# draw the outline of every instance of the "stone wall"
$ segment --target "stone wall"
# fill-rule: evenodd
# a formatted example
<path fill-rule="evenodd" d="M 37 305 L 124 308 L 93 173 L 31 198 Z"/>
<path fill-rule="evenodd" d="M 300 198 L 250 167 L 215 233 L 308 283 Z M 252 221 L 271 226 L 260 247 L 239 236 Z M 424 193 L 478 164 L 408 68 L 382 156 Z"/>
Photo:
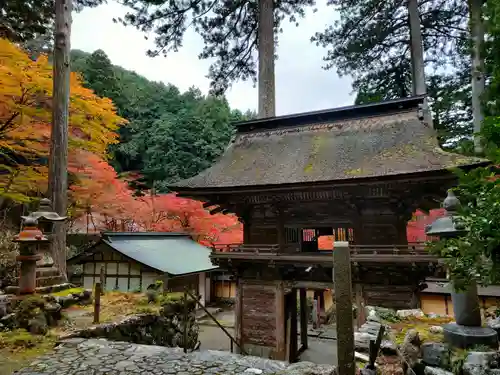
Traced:
<path fill-rule="evenodd" d="M 242 285 L 242 340 L 245 344 L 244 349 L 250 354 L 266 357 L 270 357 L 276 346 L 276 285 L 259 284 L 247 282 L 243 282 Z"/>
<path fill-rule="evenodd" d="M 182 299 L 179 301 L 165 302 L 159 314 L 142 314 L 129 316 L 119 322 L 105 323 L 72 332 L 59 338 L 63 340 L 70 338 L 105 338 L 114 341 L 121 341 L 139 344 L 154 345 L 170 347 L 186 347 L 189 349 L 194 349 L 198 342 L 199 325 L 196 323 L 195 308 L 195 302 L 188 299 L 188 318 L 186 324 L 184 321 L 184 303 Z M 187 343 L 184 343 L 184 327 L 187 323 Z"/>

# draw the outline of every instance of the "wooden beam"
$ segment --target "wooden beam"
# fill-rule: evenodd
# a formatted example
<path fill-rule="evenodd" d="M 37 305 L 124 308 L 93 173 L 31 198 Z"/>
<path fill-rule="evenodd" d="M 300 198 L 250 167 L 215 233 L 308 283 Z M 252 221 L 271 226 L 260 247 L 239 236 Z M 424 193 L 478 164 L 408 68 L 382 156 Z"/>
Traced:
<path fill-rule="evenodd" d="M 282 281 L 278 281 L 276 284 L 275 295 L 275 320 L 276 324 L 275 333 L 276 337 L 275 358 L 273 359 L 280 360 L 286 360 L 285 326 L 285 304 L 284 285 Z"/>
<path fill-rule="evenodd" d="M 242 283 L 240 278 L 238 277 L 236 281 L 235 309 L 235 329 L 234 327 L 235 333 L 235 339 L 238 344 L 236 348 L 236 353 L 240 355 L 240 347 L 244 349 L 244 344 L 242 341 L 242 335 L 243 329 L 242 325 L 243 309 L 243 288 Z"/>
<path fill-rule="evenodd" d="M 286 282 L 286 285 L 292 287 L 292 288 L 311 289 L 333 289 L 334 287 L 334 283 L 332 282 L 326 282 L 306 281 L 295 281 L 291 282 Z"/>

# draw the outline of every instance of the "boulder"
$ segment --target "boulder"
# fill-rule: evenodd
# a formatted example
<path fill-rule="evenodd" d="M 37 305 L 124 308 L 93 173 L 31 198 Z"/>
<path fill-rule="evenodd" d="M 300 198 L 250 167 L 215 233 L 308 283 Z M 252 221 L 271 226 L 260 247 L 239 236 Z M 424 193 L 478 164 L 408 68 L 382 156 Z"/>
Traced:
<path fill-rule="evenodd" d="M 46 303 L 44 306 L 44 310 L 46 317 L 48 325 L 51 326 L 56 325 L 58 321 L 62 319 L 62 309 L 61 305 L 55 302 L 51 302 L 53 303 Z"/>
<path fill-rule="evenodd" d="M 36 315 L 31 319 L 28 322 L 28 331 L 33 334 L 41 335 L 45 335 L 48 331 L 48 323 L 45 315 L 42 311 L 40 313 Z"/>
<path fill-rule="evenodd" d="M 424 374 L 427 375 L 454 375 L 453 373 L 445 370 L 441 368 L 426 366 L 424 369 Z"/>
<path fill-rule="evenodd" d="M 439 326 L 432 326 L 429 328 L 429 332 L 433 334 L 442 334 L 444 330 L 443 327 Z"/>
<path fill-rule="evenodd" d="M 15 329 L 17 326 L 16 314 L 14 313 L 10 313 L 0 318 L 0 323 L 3 327 L 4 329 L 11 330 Z"/>
<path fill-rule="evenodd" d="M 463 375 L 487 375 L 494 374 L 494 370 L 493 372 L 492 369 L 498 369 L 499 365 L 499 353 L 491 351 L 493 352 L 469 352 L 464 362 L 463 369 Z"/>
<path fill-rule="evenodd" d="M 422 310 L 418 309 L 409 309 L 405 310 L 400 310 L 396 311 L 396 315 L 400 318 L 404 318 L 415 317 L 420 318 L 425 316 L 425 315 Z"/>
<path fill-rule="evenodd" d="M 421 347 L 422 355 L 422 362 L 427 365 L 432 366 L 447 368 L 450 364 L 451 355 L 449 347 L 445 344 L 439 343 L 431 343 L 423 343 Z"/>

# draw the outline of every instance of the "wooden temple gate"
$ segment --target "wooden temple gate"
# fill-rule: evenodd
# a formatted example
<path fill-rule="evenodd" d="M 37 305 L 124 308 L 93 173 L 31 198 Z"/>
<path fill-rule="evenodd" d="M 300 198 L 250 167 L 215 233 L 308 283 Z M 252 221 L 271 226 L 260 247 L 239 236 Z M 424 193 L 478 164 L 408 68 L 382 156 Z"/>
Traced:
<path fill-rule="evenodd" d="M 212 253 L 212 261 L 232 274 L 236 282 L 236 337 L 247 353 L 278 359 L 294 360 L 308 343 L 305 335 L 300 345 L 296 342 L 297 290 L 299 297 L 301 325 L 305 324 L 306 289 L 324 289 L 332 287 L 332 253 L 318 250 L 318 236 L 331 235 L 350 242 L 352 254 L 352 279 L 366 303 L 399 308 L 415 307 L 417 294 L 425 277 L 436 273 L 436 259 L 425 252 L 422 246 L 408 244 L 406 233 L 407 224 L 416 209 L 428 210 L 438 208 L 448 189 L 456 184 L 456 176 L 449 170 L 454 167 L 469 168 L 483 164 L 484 160 L 447 153 L 440 149 L 428 114 L 423 110 L 424 96 L 379 103 L 236 123 L 237 134 L 227 150 L 215 164 L 198 175 L 170 186 L 181 195 L 204 201 L 204 207 L 215 213 L 234 213 L 243 224 L 244 244 Z"/>

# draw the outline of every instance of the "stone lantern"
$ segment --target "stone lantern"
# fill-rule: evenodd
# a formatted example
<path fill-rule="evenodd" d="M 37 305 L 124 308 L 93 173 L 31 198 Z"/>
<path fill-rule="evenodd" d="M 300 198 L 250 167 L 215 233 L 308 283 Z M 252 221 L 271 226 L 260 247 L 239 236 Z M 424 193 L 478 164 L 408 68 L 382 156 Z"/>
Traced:
<path fill-rule="evenodd" d="M 43 234 L 48 240 L 39 246 L 38 249 L 40 256 L 36 265 L 36 280 L 37 287 L 45 286 L 49 286 L 61 283 L 64 279 L 61 275 L 59 271 L 54 265 L 54 261 L 50 249 L 50 241 L 51 241 L 55 222 L 62 222 L 66 220 L 67 216 L 61 216 L 52 209 L 51 201 L 45 198 L 40 201 L 40 205 L 38 211 L 32 212 L 26 216 L 22 216 L 22 220 L 34 220 L 39 223 L 39 228 Z"/>
<path fill-rule="evenodd" d="M 32 218 L 25 218 L 23 222 L 23 230 L 15 237 L 14 241 L 19 243 L 19 251 L 20 255 L 15 258 L 21 263 L 20 270 L 20 274 L 18 290 L 19 294 L 32 294 L 35 292 L 36 284 L 36 275 L 37 262 L 42 259 L 42 255 L 40 253 L 40 247 L 49 243 L 49 239 L 43 235 L 42 231 L 37 227 L 38 221 Z"/>
<path fill-rule="evenodd" d="M 53 232 L 54 222 L 63 222 L 68 218 L 65 216 L 61 216 L 53 210 L 51 201 L 46 198 L 41 199 L 38 211 L 32 212 L 27 216 L 23 216 L 22 219 L 29 218 L 33 218 L 39 222 L 39 226 L 44 234 L 50 236 Z"/>
<path fill-rule="evenodd" d="M 453 346 L 463 348 L 468 348 L 478 345 L 486 345 L 496 348 L 498 345 L 497 333 L 492 329 L 481 326 L 481 313 L 478 299 L 477 284 L 473 281 L 467 287 L 466 291 L 457 291 L 452 287 L 451 294 L 454 313 L 456 323 L 449 323 L 444 326 L 444 336 L 446 341 Z M 456 238 L 464 235 L 467 231 L 457 214 L 460 207 L 460 201 L 450 189 L 446 198 L 443 203 L 443 207 L 446 211 L 446 215 L 436 220 L 425 229 L 428 236 L 436 236 L 440 238 Z"/>

